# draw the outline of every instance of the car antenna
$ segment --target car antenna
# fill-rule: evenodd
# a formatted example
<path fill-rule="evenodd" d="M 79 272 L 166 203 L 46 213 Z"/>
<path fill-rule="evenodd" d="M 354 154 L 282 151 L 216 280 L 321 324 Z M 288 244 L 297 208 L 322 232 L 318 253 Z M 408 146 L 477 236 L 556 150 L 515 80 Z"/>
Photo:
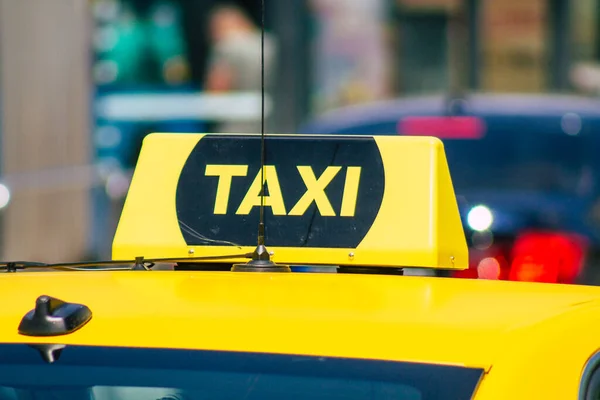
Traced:
<path fill-rule="evenodd" d="M 238 272 L 291 272 L 290 266 L 285 265 L 279 265 L 271 260 L 271 255 L 265 244 L 265 224 L 264 219 L 265 197 L 265 167 L 266 163 L 265 128 L 265 71 L 264 50 L 265 28 L 265 0 L 261 0 L 261 139 L 261 160 L 260 164 L 261 172 L 260 211 L 257 246 L 252 254 L 252 260 L 244 264 L 233 264 L 232 271 Z"/>

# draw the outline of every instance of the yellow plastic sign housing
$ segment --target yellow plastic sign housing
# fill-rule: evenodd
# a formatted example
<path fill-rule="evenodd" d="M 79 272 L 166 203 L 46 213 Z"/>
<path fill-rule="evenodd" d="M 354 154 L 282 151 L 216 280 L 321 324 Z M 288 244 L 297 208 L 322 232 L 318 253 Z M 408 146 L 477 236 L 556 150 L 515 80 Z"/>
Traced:
<path fill-rule="evenodd" d="M 256 246 L 261 199 L 261 175 L 265 181 L 265 243 L 276 263 L 298 265 L 340 265 L 464 269 L 468 267 L 468 250 L 442 142 L 433 137 L 306 135 L 266 135 L 266 163 L 264 173 L 260 169 L 261 139 L 259 134 L 166 134 L 154 133 L 145 138 L 113 243 L 113 259 L 154 258 L 183 258 L 240 254 L 253 251 Z M 247 262 L 241 258 L 230 262 Z"/>

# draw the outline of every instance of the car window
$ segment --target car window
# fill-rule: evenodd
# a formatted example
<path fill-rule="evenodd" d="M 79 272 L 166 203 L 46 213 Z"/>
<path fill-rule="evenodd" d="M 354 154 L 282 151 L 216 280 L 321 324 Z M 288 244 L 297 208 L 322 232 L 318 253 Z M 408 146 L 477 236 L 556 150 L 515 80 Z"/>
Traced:
<path fill-rule="evenodd" d="M 482 376 L 483 370 L 459 367 L 367 360 L 283 355 L 138 348 L 110 348 L 69 346 L 62 350 L 58 359 L 51 364 L 44 362 L 36 349 L 25 345 L 0 345 L 0 400 L 243 400 L 365 399 L 380 400 L 458 400 L 471 398 Z"/>

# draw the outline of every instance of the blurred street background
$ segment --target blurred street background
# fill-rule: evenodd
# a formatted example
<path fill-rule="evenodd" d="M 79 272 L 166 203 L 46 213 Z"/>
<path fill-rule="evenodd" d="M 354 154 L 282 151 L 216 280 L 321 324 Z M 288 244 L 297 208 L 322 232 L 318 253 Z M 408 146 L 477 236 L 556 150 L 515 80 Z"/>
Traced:
<path fill-rule="evenodd" d="M 111 243 L 143 137 L 150 132 L 260 132 L 260 104 L 259 43 L 260 0 L 0 0 L 0 254 L 3 259 L 66 261 L 110 257 Z M 337 109 L 425 95 L 460 96 L 464 93 L 512 93 L 534 95 L 532 103 L 556 93 L 594 99 L 600 95 L 600 0 L 266 0 L 267 55 L 267 132 L 296 133 L 309 121 Z"/>

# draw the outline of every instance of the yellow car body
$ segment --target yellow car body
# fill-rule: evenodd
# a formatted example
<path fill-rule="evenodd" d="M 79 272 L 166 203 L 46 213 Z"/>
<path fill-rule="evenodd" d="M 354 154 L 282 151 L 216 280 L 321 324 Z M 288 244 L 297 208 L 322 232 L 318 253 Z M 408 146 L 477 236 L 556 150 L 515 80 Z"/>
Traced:
<path fill-rule="evenodd" d="M 431 400 L 466 399 L 597 399 L 600 387 L 600 287 L 360 273 L 276 273 L 213 271 L 104 271 L 0 272 L 0 400 L 18 400 L 51 392 L 63 399 L 91 399 L 88 389 L 92 386 L 94 399 L 144 398 L 226 399 L 310 399 L 317 398 Z M 385 169 L 386 188 L 374 228 L 372 239 L 352 248 L 272 247 L 276 263 L 376 267 L 465 268 L 466 247 L 441 145 L 437 140 L 396 138 L 387 148 L 396 160 L 404 156 L 423 167 L 410 174 L 402 174 L 402 168 Z M 179 215 L 173 198 L 184 161 L 168 155 L 187 153 L 203 139 L 202 135 L 171 138 L 158 134 L 145 143 L 114 243 L 114 259 L 170 257 L 194 261 L 194 257 L 252 251 L 252 247 L 216 243 L 189 245 L 174 225 Z M 36 306 L 36 299 L 44 295 L 89 308 L 91 318 L 78 320 L 66 333 L 32 334 L 21 326 Z M 68 309 L 53 315 L 46 322 L 59 325 Z M 147 191 L 165 191 L 155 199 Z M 389 177 L 400 180 L 399 186 L 391 186 Z M 404 243 L 393 242 L 391 229 Z M 412 195 L 400 195 L 405 188 L 412 187 Z M 246 262 L 238 255 L 227 262 Z M 77 396 L 65 389 L 84 390 Z M 377 220 L 382 213 L 387 213 L 385 222 Z M 412 213 L 400 208 L 409 203 Z"/>
<path fill-rule="evenodd" d="M 482 378 L 473 399 L 576 399 L 581 387 L 584 369 L 599 348 L 600 322 L 600 290 L 593 287 L 449 279 L 444 278 L 335 274 L 239 274 L 231 272 L 185 272 L 159 271 L 147 273 L 137 272 L 74 272 L 6 274 L 1 277 L 3 306 L 0 310 L 0 343 L 57 343 L 69 345 L 164 348 L 288 354 L 397 361 L 465 366 L 483 370 Z M 87 305 L 94 315 L 89 323 L 71 334 L 59 337 L 26 337 L 17 332 L 20 321 L 41 293 Z"/>

